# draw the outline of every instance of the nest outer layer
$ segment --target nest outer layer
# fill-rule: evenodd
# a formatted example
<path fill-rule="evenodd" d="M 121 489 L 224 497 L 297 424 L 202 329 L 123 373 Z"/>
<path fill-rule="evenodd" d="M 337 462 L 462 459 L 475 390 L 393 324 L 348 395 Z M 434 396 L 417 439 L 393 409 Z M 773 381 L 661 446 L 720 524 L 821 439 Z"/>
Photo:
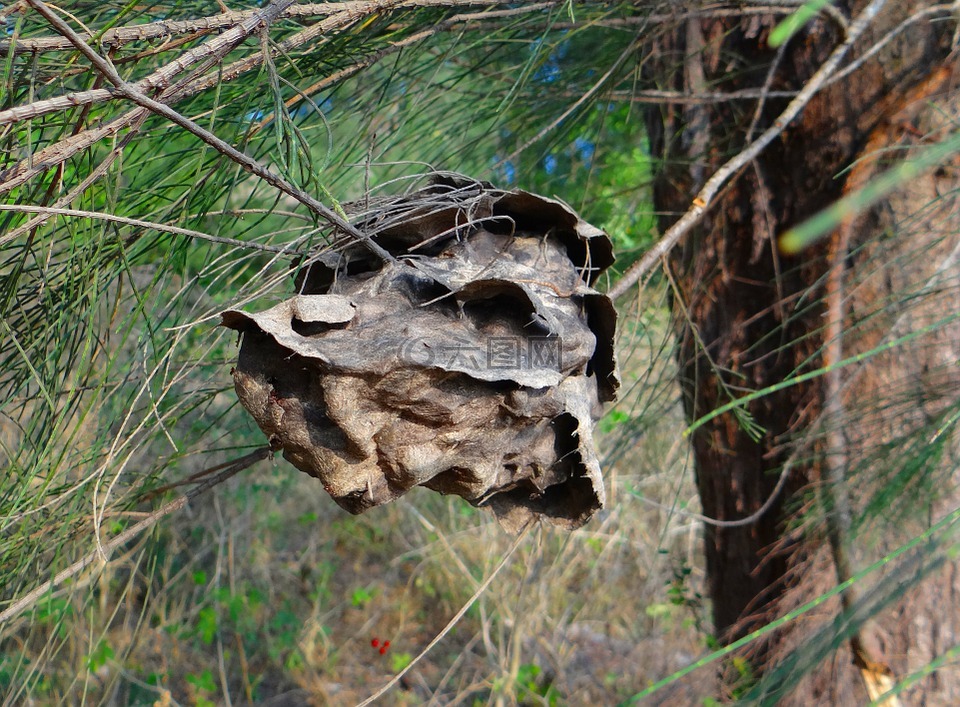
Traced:
<path fill-rule="evenodd" d="M 492 508 L 503 527 L 515 532 L 537 516 L 569 529 L 579 527 L 604 505 L 604 491 L 592 430 L 605 402 L 615 399 L 619 381 L 613 346 L 616 313 L 609 299 L 590 286 L 612 261 L 610 239 L 560 202 L 519 190 L 505 191 L 458 176 L 446 175 L 420 191 L 380 201 L 351 219 L 397 259 L 378 263 L 360 244 L 321 254 L 300 263 L 295 276 L 298 294 L 263 312 L 223 312 L 222 324 L 242 333 L 239 359 L 233 375 L 239 399 L 271 441 L 295 467 L 319 479 L 338 505 L 355 514 L 391 501 L 418 485 Z"/>

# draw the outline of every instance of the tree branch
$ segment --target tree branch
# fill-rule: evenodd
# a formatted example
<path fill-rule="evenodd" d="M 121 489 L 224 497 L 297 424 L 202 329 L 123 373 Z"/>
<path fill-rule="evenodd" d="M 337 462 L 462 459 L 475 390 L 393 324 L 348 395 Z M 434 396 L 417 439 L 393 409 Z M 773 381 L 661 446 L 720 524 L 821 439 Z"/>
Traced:
<path fill-rule="evenodd" d="M 190 237 L 211 242 L 235 246 L 239 248 L 282 254 L 298 254 L 298 252 L 285 247 L 272 246 L 213 235 L 193 230 L 165 224 L 120 216 L 109 213 L 54 207 L 0 204 L 0 212 L 8 211 L 13 212 L 41 214 L 46 216 L 59 215 L 102 220 L 152 230 Z M 23 233 L 24 229 L 28 229 L 41 224 L 32 221 L 7 234 L 0 235 L 0 247 L 2 247 Z"/>
<path fill-rule="evenodd" d="M 198 47 L 178 56 L 176 60 L 147 76 L 135 85 L 138 90 L 145 92 L 166 89 L 173 79 L 191 66 L 209 58 L 220 59 L 237 46 L 260 27 L 269 26 L 296 0 L 276 0 L 262 10 L 244 13 L 245 17 L 225 32 Z M 0 111 L 0 125 L 7 124 L 78 106 L 108 101 L 116 97 L 116 91 L 109 89 L 95 89 L 70 94 Z M 52 15 L 61 27 L 66 27 L 71 35 L 65 35 L 63 40 L 79 50 L 97 66 L 105 61 L 85 43 L 90 35 L 75 33 L 69 26 L 48 10 L 42 11 L 35 2 L 25 1 L 49 20 Z M 81 45 L 89 50 L 80 49 Z"/>
<path fill-rule="evenodd" d="M 82 54 L 87 57 L 97 70 L 115 86 L 119 94 L 144 108 L 164 117 L 193 134 L 222 154 L 277 189 L 287 194 L 306 206 L 329 223 L 341 230 L 385 262 L 395 261 L 393 256 L 329 208 L 316 199 L 267 169 L 255 160 L 166 105 L 148 97 L 136 87 L 126 82 L 107 59 L 98 54 L 87 44 L 41 0 L 24 0 L 35 9 L 59 32 L 70 39 Z M 267 9 L 277 12 L 295 0 L 275 0 Z"/>
<path fill-rule="evenodd" d="M 611 298 L 617 299 L 625 294 L 700 221 L 722 188 L 733 175 L 759 155 L 803 110 L 813 97 L 835 73 L 846 54 L 869 26 L 886 3 L 886 0 L 872 0 L 851 24 L 846 37 L 835 49 L 821 67 L 810 79 L 770 127 L 738 154 L 729 160 L 715 172 L 696 196 L 688 210 L 637 263 L 630 267 L 608 293 Z"/>
<path fill-rule="evenodd" d="M 138 25 L 122 26 L 109 29 L 97 36 L 97 43 L 104 48 L 118 48 L 128 43 L 170 38 L 179 35 L 212 33 L 254 19 L 262 10 L 227 12 L 201 18 L 178 21 L 159 21 Z M 352 0 L 340 2 L 297 4 L 284 8 L 277 17 L 281 19 L 324 17 L 346 13 L 361 17 L 380 11 L 382 3 L 375 0 Z M 0 40 L 0 52 L 5 54 L 12 49 L 15 54 L 30 54 L 38 52 L 73 50 L 75 46 L 69 39 L 62 37 L 38 37 L 15 40 Z M 509 0 L 404 0 L 396 5 L 395 9 L 445 8 L 473 6 L 492 6 L 515 4 Z M 85 43 L 95 39 L 88 33 L 76 33 Z M 560 0 L 552 0 L 551 5 L 560 4 Z"/>

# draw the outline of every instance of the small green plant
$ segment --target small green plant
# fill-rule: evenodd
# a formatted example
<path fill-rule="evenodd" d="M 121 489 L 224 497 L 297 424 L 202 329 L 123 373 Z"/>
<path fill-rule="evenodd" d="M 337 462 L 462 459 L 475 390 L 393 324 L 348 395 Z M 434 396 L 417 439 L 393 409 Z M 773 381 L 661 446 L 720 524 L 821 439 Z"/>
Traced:
<path fill-rule="evenodd" d="M 613 409 L 599 421 L 599 431 L 603 434 L 608 434 L 612 432 L 620 426 L 630 420 L 630 416 L 622 410 Z"/>
<path fill-rule="evenodd" d="M 298 516 L 297 521 L 300 525 L 307 526 L 312 526 L 316 524 L 318 519 L 318 516 L 316 512 L 311 511 L 302 514 Z"/>
<path fill-rule="evenodd" d="M 298 637 L 302 622 L 299 616 L 285 604 L 269 620 L 268 625 L 270 640 L 267 652 L 274 660 L 285 654 L 288 660 L 295 651 Z"/>
<path fill-rule="evenodd" d="M 736 674 L 732 689 L 732 695 L 736 698 L 742 697 L 757 683 L 757 678 L 750 662 L 741 656 L 734 656 L 729 661 L 729 665 L 732 667 Z"/>
<path fill-rule="evenodd" d="M 71 632 L 66 623 L 72 612 L 72 607 L 66 598 L 49 596 L 46 600 L 39 604 L 36 613 L 36 622 L 40 625 L 44 625 L 54 629 L 55 633 L 62 639 L 66 639 Z"/>
<path fill-rule="evenodd" d="M 216 608 L 207 606 L 201 609 L 198 613 L 195 628 L 196 634 L 205 645 L 211 645 L 216 632 L 218 623 Z"/>
<path fill-rule="evenodd" d="M 516 683 L 518 688 L 519 696 L 535 696 L 540 698 L 552 707 L 558 704 L 560 695 L 552 683 L 552 679 L 545 675 L 542 669 L 534 663 L 528 663 L 520 666 L 517 673 Z"/>
<path fill-rule="evenodd" d="M 689 610 L 693 624 L 697 631 L 705 635 L 710 635 L 704 625 L 703 617 L 705 612 L 702 595 L 690 586 L 691 567 L 684 563 L 673 569 L 673 578 L 668 583 L 666 592 L 668 600 L 673 606 L 682 607 Z"/>
<path fill-rule="evenodd" d="M 106 640 L 101 639 L 87 657 L 87 667 L 92 672 L 96 672 L 111 659 L 114 657 L 114 651 Z"/>
<path fill-rule="evenodd" d="M 141 681 L 133 681 L 128 683 L 127 704 L 134 706 L 144 706 L 153 705 L 157 703 L 163 703 L 157 698 L 164 692 L 161 688 L 165 676 L 155 672 L 151 672 Z"/>
<path fill-rule="evenodd" d="M 372 600 L 375 592 L 365 587 L 357 587 L 351 594 L 351 604 L 355 607 L 362 608 Z"/>
<path fill-rule="evenodd" d="M 395 673 L 399 672 L 405 668 L 411 663 L 413 658 L 411 654 L 406 652 L 400 652 L 391 654 L 390 661 L 390 668 Z"/>
<path fill-rule="evenodd" d="M 208 668 L 198 675 L 196 674 L 188 674 L 185 678 L 186 682 L 191 686 L 194 693 L 194 704 L 198 707 L 214 707 L 215 703 L 207 698 L 216 692 L 217 688 L 211 671 Z"/>

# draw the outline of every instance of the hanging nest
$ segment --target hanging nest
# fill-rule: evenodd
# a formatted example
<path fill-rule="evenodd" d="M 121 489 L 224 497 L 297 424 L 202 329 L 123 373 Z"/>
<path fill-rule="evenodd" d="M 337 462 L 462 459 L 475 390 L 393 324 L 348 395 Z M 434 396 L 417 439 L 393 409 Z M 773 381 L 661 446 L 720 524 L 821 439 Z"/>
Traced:
<path fill-rule="evenodd" d="M 519 190 L 506 191 L 455 174 L 435 174 L 431 185 L 405 195 L 357 204 L 348 211 L 355 226 L 395 258 L 387 262 L 356 242 L 303 260 L 295 266 L 296 295 L 258 314 L 233 310 L 222 313 L 223 324 L 242 333 L 239 360 L 233 374 L 239 399 L 271 441 L 295 467 L 319 479 L 338 505 L 355 514 L 391 501 L 418 485 L 492 508 L 504 528 L 515 531 L 537 515 L 569 529 L 579 527 L 604 505 L 604 491 L 592 431 L 605 402 L 614 400 L 619 383 L 613 344 L 616 314 L 610 299 L 590 287 L 613 260 L 611 242 L 603 232 L 584 222 L 566 204 Z"/>

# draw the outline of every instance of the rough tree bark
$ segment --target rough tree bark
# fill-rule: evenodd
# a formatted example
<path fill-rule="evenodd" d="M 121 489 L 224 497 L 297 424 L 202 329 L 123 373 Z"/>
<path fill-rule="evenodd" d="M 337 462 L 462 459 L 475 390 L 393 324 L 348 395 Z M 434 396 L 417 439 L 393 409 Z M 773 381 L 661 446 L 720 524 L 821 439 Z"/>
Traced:
<path fill-rule="evenodd" d="M 918 124 L 904 120 L 904 100 L 924 101 L 943 93 L 953 23 L 915 22 L 864 66 L 818 94 L 797 121 L 751 165 L 737 175 L 717 205 L 671 256 L 681 384 L 687 416 L 693 421 L 747 391 L 776 384 L 798 368 L 810 370 L 820 367 L 825 308 L 823 281 L 832 261 L 830 242 L 790 258 L 777 254 L 774 238 L 842 196 L 851 166 L 864 155 L 871 137 L 886 125 L 892 141 L 917 133 Z M 776 500 L 758 520 L 741 527 L 705 526 L 706 572 L 717 635 L 725 644 L 736 640 L 796 603 L 836 584 L 836 575 L 825 549 L 825 534 L 787 527 L 822 475 L 822 443 L 810 441 L 824 407 L 824 380 L 817 378 L 758 399 L 746 409 L 764 433 L 755 439 L 731 412 L 696 430 L 692 439 L 697 483 L 705 515 L 720 521 L 736 521 L 757 512 L 774 492 L 780 473 L 790 474 Z M 667 89 L 729 91 L 767 85 L 774 90 L 796 90 L 810 77 L 842 37 L 833 21 L 822 18 L 791 40 L 782 52 L 769 48 L 766 39 L 775 22 L 752 17 L 691 20 L 657 47 L 660 75 L 671 76 Z M 663 106 L 649 113 L 652 152 L 664 162 L 655 186 L 655 203 L 665 228 L 686 207 L 703 180 L 775 118 L 786 103 L 773 98 L 761 105 L 730 102 L 701 106 Z M 853 61 L 892 27 L 931 2 L 892 3 L 850 55 Z M 897 218 L 861 218 L 850 251 L 862 254 L 884 229 L 896 229 Z M 775 661 L 786 639 L 780 634 L 749 655 L 758 671 Z M 828 702 L 858 688 L 856 672 L 848 671 L 832 685 L 817 688 Z M 864 350 L 871 335 L 858 334 L 849 350 Z M 883 435 L 870 431 L 862 449 L 875 448 Z M 838 3 L 848 17 L 866 2 Z M 913 283 L 930 277 L 930 271 L 916 271 Z M 918 206 L 915 202 L 900 213 L 901 219 Z M 873 385 L 866 376 L 853 387 Z M 858 259 L 851 256 L 847 265 L 852 273 Z M 890 202 L 873 211 L 890 213 Z M 922 367 L 924 353 L 913 362 Z"/>

